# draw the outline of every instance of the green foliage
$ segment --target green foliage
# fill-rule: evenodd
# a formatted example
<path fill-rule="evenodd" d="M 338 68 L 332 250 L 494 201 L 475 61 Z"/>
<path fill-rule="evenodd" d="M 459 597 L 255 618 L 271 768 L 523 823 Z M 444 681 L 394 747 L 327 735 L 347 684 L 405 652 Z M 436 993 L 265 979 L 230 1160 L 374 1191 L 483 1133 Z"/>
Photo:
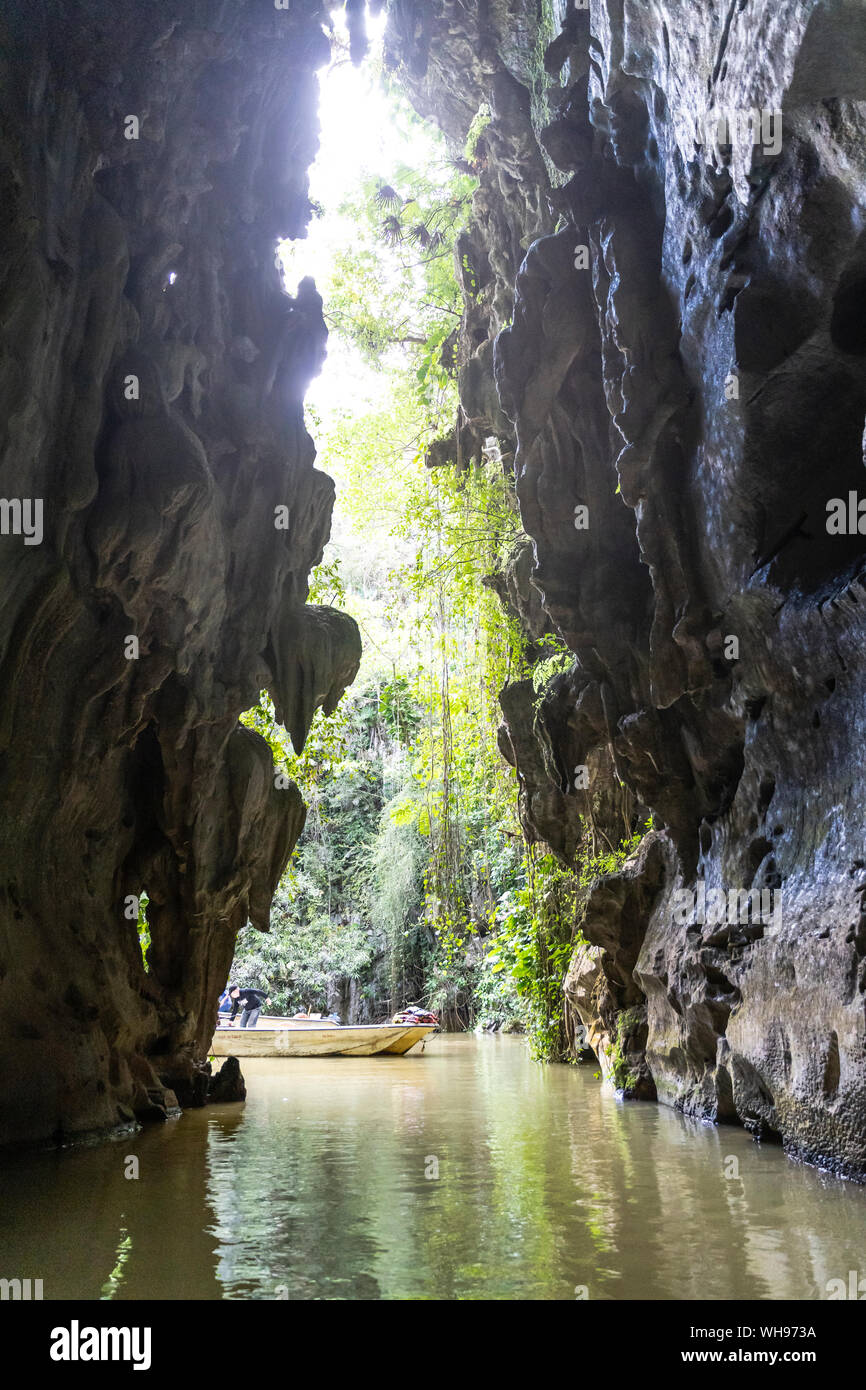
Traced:
<path fill-rule="evenodd" d="M 496 584 L 523 538 L 512 483 L 492 442 L 480 465 L 425 468 L 431 440 L 454 440 L 458 334 L 463 293 L 453 249 L 476 185 L 460 160 L 448 162 L 443 147 L 424 175 L 400 165 L 384 174 L 364 172 L 334 214 L 341 229 L 326 282 L 320 284 L 333 337 L 368 367 L 369 400 L 307 407 L 324 465 L 338 481 L 332 545 L 311 580 L 310 601 L 343 607 L 360 625 L 364 647 L 361 675 L 334 715 L 316 717 L 302 754 L 293 749 L 266 692 L 242 720 L 267 740 L 277 765 L 299 784 L 309 807 L 307 826 L 275 900 L 270 936 L 244 930 L 232 972 L 244 983 L 265 986 L 280 1011 L 326 1007 L 338 977 L 351 977 L 374 1017 L 413 1001 L 430 1005 L 448 1026 L 525 1026 L 535 1057 L 565 1056 L 562 983 L 574 946 L 578 899 L 593 878 L 621 864 L 626 846 L 602 857 L 586 851 L 574 871 L 524 841 L 517 812 L 517 780 L 497 747 L 501 687 L 531 671 L 538 704 L 552 677 L 571 668 L 574 656 L 559 639 L 546 637 L 540 659 L 498 602 Z M 542 24 L 533 51 L 523 53 L 535 104 L 546 102 Z M 466 160 L 474 159 L 491 112 L 482 105 L 467 134 Z"/>
<path fill-rule="evenodd" d="M 551 79 L 544 66 L 544 52 L 550 42 L 555 38 L 558 28 L 555 20 L 552 0 L 538 0 L 538 26 L 527 63 L 527 80 L 529 88 L 532 123 L 535 130 L 539 131 L 549 124 L 553 117 L 549 96 L 551 85 Z M 564 185 L 568 177 L 553 164 L 544 147 L 539 146 L 553 187 Z"/>
<path fill-rule="evenodd" d="M 340 765 L 349 727 L 345 704 L 339 706 L 333 714 L 326 716 L 319 712 L 315 716 L 302 753 L 296 753 L 286 730 L 276 722 L 274 706 L 267 692 L 262 692 L 258 705 L 241 715 L 240 722 L 261 735 L 270 746 L 276 768 L 297 783 L 305 797 L 313 794 L 323 775 Z"/>
<path fill-rule="evenodd" d="M 284 730 L 275 722 L 271 701 L 265 694 L 243 721 L 264 735 L 291 776 L 301 784 L 309 810 L 301 845 L 280 886 L 272 910 L 271 934 L 263 935 L 248 926 L 240 936 L 232 973 L 244 983 L 265 986 L 279 1009 L 293 1011 L 305 1003 L 317 1009 L 325 1006 L 329 980 L 336 976 L 365 977 L 385 951 L 391 922 L 382 907 L 381 880 L 386 870 L 393 875 L 399 860 L 390 844 L 391 863 L 378 848 L 383 811 L 391 783 L 400 779 L 403 750 L 419 717 L 404 677 L 392 682 L 369 683 L 354 691 L 337 716 L 316 720 L 303 755 L 294 755 Z M 391 896 L 402 893 L 403 913 L 412 912 L 411 873 L 404 874 Z M 415 870 L 415 898 L 420 877 Z"/>
<path fill-rule="evenodd" d="M 147 893 L 143 891 L 139 897 L 138 918 L 137 925 L 139 944 L 145 971 L 149 972 L 148 952 L 151 940 L 149 924 L 146 911 L 149 901 Z"/>
<path fill-rule="evenodd" d="M 341 608 L 345 608 L 346 600 L 345 584 L 342 575 L 339 557 L 335 557 L 331 562 L 320 564 L 312 573 L 308 596 L 308 603 L 313 604 Z"/>
<path fill-rule="evenodd" d="M 248 925 L 239 935 L 231 977 L 242 984 L 267 989 L 274 1013 L 289 1014 L 306 1010 L 325 1013 L 329 1005 L 328 986 L 335 976 L 361 977 L 372 961 L 374 948 L 366 929 L 358 922 L 333 921 L 322 912 L 305 920 L 299 909 L 304 897 L 304 889 L 315 886 L 296 877 L 294 886 L 296 897 L 279 894 L 272 909 L 272 927 L 270 935 L 261 934 Z"/>
<path fill-rule="evenodd" d="M 632 836 L 623 840 L 615 851 L 604 854 L 593 854 L 587 847 L 581 857 L 579 868 L 579 880 L 582 887 L 588 887 L 596 880 L 617 872 L 628 858 L 636 852 L 644 836 L 652 826 L 651 817 L 644 824 L 636 829 Z"/>
<path fill-rule="evenodd" d="M 406 795 L 402 793 L 384 808 L 379 834 L 373 852 L 370 910 L 371 918 L 387 945 L 390 996 L 392 1001 L 417 1002 L 425 991 L 424 963 L 431 946 L 431 938 L 422 914 L 422 887 L 426 845 L 415 824 L 393 812 Z"/>
<path fill-rule="evenodd" d="M 460 319 L 460 291 L 453 272 L 453 245 L 467 212 L 475 185 L 473 177 L 456 171 L 443 157 L 440 167 L 424 175 L 400 165 L 389 181 L 367 176 L 354 196 L 348 197 L 339 212 L 353 231 L 352 241 L 335 254 L 326 296 L 328 325 L 375 367 L 394 370 L 409 385 L 423 420 L 440 423 L 456 410 L 455 372 L 452 339 Z"/>
<path fill-rule="evenodd" d="M 467 160 L 471 160 L 475 157 L 479 141 L 484 131 L 491 120 L 491 111 L 487 102 L 482 102 L 470 124 L 464 147 L 464 154 Z"/>
<path fill-rule="evenodd" d="M 495 946 L 488 951 L 473 982 L 476 1026 L 486 1030 L 500 1030 L 506 1032 L 526 1031 L 526 1006 L 513 977 L 507 973 L 496 972 L 493 967 L 496 963 Z"/>
<path fill-rule="evenodd" d="M 627 1090 L 637 1086 L 639 1079 L 638 1075 L 630 1069 L 628 1061 L 623 1052 L 623 1044 L 630 1028 L 635 1025 L 637 1010 L 624 1010 L 618 1015 L 616 1035 L 606 1051 L 611 1080 L 617 1090 Z"/>
<path fill-rule="evenodd" d="M 564 1030 L 563 980 L 576 943 L 574 929 L 577 913 L 578 876 L 561 866 L 550 853 L 538 854 L 533 845 L 524 847 L 521 870 L 515 888 L 502 895 L 497 906 L 493 947 L 487 958 L 492 971 L 509 973 L 525 1006 L 530 1044 L 534 1057 L 557 1060 L 565 1056 L 567 1041 Z"/>
<path fill-rule="evenodd" d="M 649 823 L 608 855 L 593 855 L 586 844 L 574 870 L 563 867 L 551 853 L 539 854 L 533 845 L 524 846 L 523 861 L 516 887 L 500 896 L 493 925 L 494 933 L 487 963 L 494 973 L 509 972 L 526 1007 L 527 1029 L 534 1056 L 554 1061 L 565 1057 L 568 1045 L 564 1027 L 563 983 L 574 949 L 584 941 L 576 927 L 580 898 L 595 879 L 616 872 L 639 845 Z"/>
<path fill-rule="evenodd" d="M 555 675 L 566 672 L 573 666 L 575 658 L 573 653 L 568 647 L 552 634 L 545 634 L 539 645 L 551 654 L 537 660 L 532 669 L 532 681 L 535 692 L 542 696 L 548 684 Z M 536 704 L 536 709 L 540 703 L 540 699 Z"/>
<path fill-rule="evenodd" d="M 506 620 L 494 591 L 484 581 L 501 567 L 520 530 L 514 499 L 500 467 L 493 461 L 464 473 L 443 469 L 413 475 L 405 496 L 402 534 L 413 541 L 416 558 L 393 577 L 413 598 L 419 634 L 423 634 L 425 661 L 416 692 L 426 715 L 413 743 L 411 770 L 417 792 L 393 808 L 398 821 L 413 820 L 429 845 L 424 877 L 424 915 L 434 944 L 427 962 L 429 999 L 451 1022 L 466 1024 L 477 1018 L 482 984 L 484 1021 L 513 1019 L 517 1002 L 515 992 L 492 978 L 485 965 L 483 939 L 489 931 L 499 898 L 512 884 L 520 862 L 515 781 L 498 748 L 497 731 L 501 716 L 497 695 L 506 681 L 521 672 L 525 644 L 513 623 Z"/>

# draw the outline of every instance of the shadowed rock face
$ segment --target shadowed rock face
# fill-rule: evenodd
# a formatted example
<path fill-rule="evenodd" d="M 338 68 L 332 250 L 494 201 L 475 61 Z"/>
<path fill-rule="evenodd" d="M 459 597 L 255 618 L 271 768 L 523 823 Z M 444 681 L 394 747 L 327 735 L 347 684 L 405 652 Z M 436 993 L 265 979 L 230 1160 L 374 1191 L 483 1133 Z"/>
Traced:
<path fill-rule="evenodd" d="M 0 259 L 2 494 L 0 652 L 0 1006 L 4 1036 L 0 1143 L 65 1137 L 205 1099 L 204 1063 L 238 928 L 248 919 L 266 931 L 272 895 L 306 815 L 298 788 L 278 786 L 267 744 L 236 721 L 266 688 L 300 748 L 317 707 L 332 708 L 357 669 L 361 644 L 351 619 L 327 609 L 305 607 L 308 577 L 328 537 L 334 485 L 314 467 L 315 448 L 302 423 L 302 392 L 322 361 L 326 331 L 314 286 L 287 297 L 273 262 L 277 237 L 303 235 L 309 212 L 306 175 L 317 138 L 315 69 L 329 54 L 313 3 L 279 11 L 271 4 L 70 3 L 64 7 L 12 0 L 0 18 L 0 74 L 5 112 L 0 143 Z M 132 895 L 150 897 L 150 973 L 142 968 Z M 32 524 L 36 499 L 43 510 L 39 544 Z"/>
<path fill-rule="evenodd" d="M 524 818 L 567 860 L 576 841 L 579 794 L 569 789 L 566 770 L 604 752 L 637 801 L 654 812 L 654 847 L 588 900 L 582 927 L 591 946 L 574 960 L 567 993 L 593 1038 L 625 1043 L 632 1088 L 706 1118 L 739 1120 L 758 1134 L 778 1135 L 792 1154 L 856 1177 L 866 1175 L 866 857 L 858 751 L 864 736 L 864 534 L 828 529 L 830 501 L 866 498 L 862 437 L 866 415 L 866 11 L 852 0 L 783 0 L 772 6 L 592 0 L 589 14 L 559 3 L 565 29 L 546 55 L 556 116 L 539 138 L 567 179 L 551 189 L 525 137 L 506 171 L 495 113 L 487 132 L 481 213 L 467 240 L 497 280 L 487 323 L 495 350 L 475 339 L 478 362 L 491 359 L 522 515 L 536 555 L 531 583 L 577 659 L 571 674 L 555 680 L 537 714 L 524 691 L 505 691 L 503 749 L 519 767 Z M 423 38 L 391 32 L 403 76 L 418 105 L 462 138 L 466 108 L 530 71 L 518 33 L 536 7 L 496 0 L 473 15 L 445 0 Z M 677 891 L 776 892 L 771 920 L 684 921 Z M 535 230 L 540 195 L 546 195 L 561 220 Z M 445 59 L 472 51 L 471 85 Z M 509 277 L 516 241 L 527 253 Z M 482 424 L 499 432 L 493 409 Z"/>

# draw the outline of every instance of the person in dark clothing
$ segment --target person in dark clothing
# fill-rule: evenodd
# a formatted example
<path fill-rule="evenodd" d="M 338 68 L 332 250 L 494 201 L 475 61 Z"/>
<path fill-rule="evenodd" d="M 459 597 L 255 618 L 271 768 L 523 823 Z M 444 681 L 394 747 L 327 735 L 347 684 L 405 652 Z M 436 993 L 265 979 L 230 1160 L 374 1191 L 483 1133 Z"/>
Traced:
<path fill-rule="evenodd" d="M 221 1016 L 230 1013 L 232 1005 L 231 991 L 236 987 L 232 984 L 228 984 L 220 997 L 218 1007 L 218 1014 Z"/>
<path fill-rule="evenodd" d="M 263 1004 L 270 1005 L 270 998 L 265 996 L 265 991 L 248 988 L 242 990 L 237 985 L 231 988 L 232 1008 L 229 1021 L 231 1025 L 239 1009 L 241 1009 L 240 1028 L 255 1028 L 262 1008 Z"/>

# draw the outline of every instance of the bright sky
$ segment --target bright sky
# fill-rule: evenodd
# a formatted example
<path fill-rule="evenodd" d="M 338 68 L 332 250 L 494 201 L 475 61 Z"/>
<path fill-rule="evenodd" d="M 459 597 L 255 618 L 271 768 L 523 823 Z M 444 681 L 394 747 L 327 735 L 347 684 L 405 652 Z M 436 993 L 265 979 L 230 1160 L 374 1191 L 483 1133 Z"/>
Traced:
<path fill-rule="evenodd" d="M 310 198 L 323 207 L 323 215 L 312 218 L 306 239 L 282 242 L 280 249 L 287 288 L 293 294 L 301 277 L 312 274 L 325 298 L 335 256 L 355 234 L 354 222 L 337 211 L 345 198 L 354 194 L 367 176 L 390 181 L 399 165 L 428 169 L 437 151 L 432 138 L 400 116 L 381 90 L 376 63 L 368 61 L 359 68 L 350 63 L 347 44 L 320 73 L 320 148 L 310 174 Z M 312 382 L 305 399 L 322 421 L 322 427 L 310 427 L 320 449 L 317 465 L 336 478 L 337 494 L 331 542 L 325 550 L 325 563 L 339 557 L 346 573 L 363 567 L 357 559 L 374 548 L 395 562 L 402 547 L 389 537 L 389 524 L 385 520 L 357 536 L 350 513 L 341 503 L 343 482 L 341 460 L 327 453 L 327 427 L 338 411 L 359 417 L 384 405 L 392 385 L 387 372 L 377 372 L 332 330 L 328 342 L 328 353 L 321 375 Z M 361 626 L 365 650 L 364 667 L 380 665 L 383 659 L 407 663 L 411 641 L 383 622 L 382 602 L 350 594 L 348 608 Z M 369 21 L 370 58 L 375 59 L 381 51 L 385 16 Z M 334 15 L 336 32 L 347 38 L 342 12 Z"/>
<path fill-rule="evenodd" d="M 331 64 L 320 72 L 320 149 L 310 173 L 310 198 L 324 207 L 324 216 L 312 219 L 306 240 L 282 243 L 281 250 L 287 285 L 292 294 L 303 276 L 312 275 L 321 291 L 326 285 L 334 255 L 354 232 L 350 223 L 336 212 L 349 185 L 359 180 L 365 172 L 381 171 L 409 157 L 407 136 L 398 130 L 378 84 L 378 77 L 367 64 L 355 68 L 344 49 Z M 338 407 L 360 410 L 379 401 L 386 387 L 374 371 L 332 333 L 328 345 L 328 355 L 321 374 L 308 389 L 307 400 L 324 420 Z M 367 22 L 372 54 L 381 51 L 385 14 Z M 335 15 L 335 29 L 345 37 L 343 13 Z"/>
<path fill-rule="evenodd" d="M 324 214 L 311 220 L 306 240 L 282 242 L 281 251 L 288 290 L 293 293 L 301 277 L 312 274 L 320 291 L 325 290 L 334 256 L 354 235 L 353 223 L 336 211 L 345 196 L 367 176 L 374 175 L 387 182 L 401 163 L 417 168 L 429 168 L 433 146 L 430 138 L 399 115 L 382 92 L 374 60 L 381 54 L 385 22 L 385 14 L 367 20 L 370 49 L 367 61 L 359 68 L 350 63 L 347 47 L 336 52 L 335 60 L 320 72 L 320 149 L 310 172 L 310 198 L 323 206 Z M 380 403 L 387 391 L 387 379 L 377 374 L 331 332 L 324 369 L 307 392 L 307 400 L 324 421 L 338 408 L 360 411 Z M 342 9 L 334 14 L 335 31 L 348 41 Z"/>

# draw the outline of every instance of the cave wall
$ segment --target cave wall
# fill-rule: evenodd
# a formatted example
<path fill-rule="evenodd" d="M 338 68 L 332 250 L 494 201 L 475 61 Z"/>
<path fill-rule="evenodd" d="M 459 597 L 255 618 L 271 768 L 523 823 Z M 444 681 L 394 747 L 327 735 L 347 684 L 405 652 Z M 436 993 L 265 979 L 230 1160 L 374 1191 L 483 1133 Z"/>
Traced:
<path fill-rule="evenodd" d="M 392 59 L 416 104 L 459 143 L 481 99 L 490 102 L 476 215 L 464 241 L 488 276 L 487 294 L 468 302 L 461 383 L 470 385 L 464 413 L 510 448 L 523 525 L 533 544 L 532 587 L 576 658 L 572 672 L 554 679 L 538 715 L 518 688 L 503 692 L 503 750 L 517 766 L 524 822 L 568 861 L 586 808 L 569 775 L 577 764 L 611 772 L 654 817 L 638 859 L 589 895 L 565 993 L 596 1043 L 604 1071 L 629 1094 L 650 1095 L 705 1119 L 743 1123 L 757 1135 L 781 1138 L 790 1154 L 857 1178 L 866 1175 L 866 861 L 858 752 L 864 729 L 864 545 L 855 504 L 866 492 L 863 450 L 866 391 L 866 12 L 856 0 L 701 0 L 596 0 L 555 6 L 562 27 L 545 52 L 550 120 L 538 120 L 536 5 L 507 0 L 470 8 L 444 0 L 390 27 Z M 845 531 L 828 526 L 832 498 L 844 502 Z M 697 906 L 715 888 L 727 919 Z M 731 890 L 770 894 L 743 908 Z"/>
<path fill-rule="evenodd" d="M 310 284 L 289 298 L 273 261 L 277 238 L 303 236 L 310 212 L 306 172 L 317 147 L 317 69 L 330 55 L 318 4 L 300 1 L 280 10 L 269 0 L 90 3 L 9 0 L 0 15 L 0 471 L 0 565 L 4 598 L 0 618 L 0 1017 L 2 1030 L 0 1142 L 61 1140 L 203 1100 L 207 1051 L 238 928 L 248 919 L 267 931 L 270 901 L 306 814 L 297 788 L 275 777 L 270 750 L 237 719 L 267 689 L 299 749 L 317 707 L 331 709 L 357 670 L 361 644 L 353 621 L 335 611 L 306 606 L 308 572 L 320 559 L 329 531 L 334 485 L 314 466 L 315 448 L 303 424 L 302 396 L 326 349 L 321 301 Z M 149 894 L 149 971 L 143 969 L 132 898 Z"/>

